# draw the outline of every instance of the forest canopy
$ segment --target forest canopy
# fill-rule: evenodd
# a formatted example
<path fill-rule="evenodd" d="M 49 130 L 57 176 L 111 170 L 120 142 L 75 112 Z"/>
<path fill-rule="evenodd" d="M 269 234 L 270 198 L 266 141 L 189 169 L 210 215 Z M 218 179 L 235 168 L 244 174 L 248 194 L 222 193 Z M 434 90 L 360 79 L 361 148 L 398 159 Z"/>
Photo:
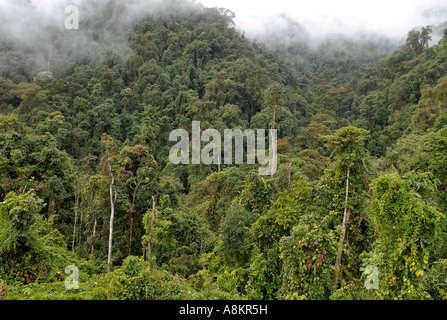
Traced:
<path fill-rule="evenodd" d="M 322 42 L 317 50 L 298 41 L 287 46 L 263 43 L 249 38 L 235 28 L 233 12 L 180 0 L 169 0 L 130 19 L 128 14 L 139 11 L 136 2 L 114 1 L 95 5 L 82 3 L 88 15 L 81 16 L 79 33 L 50 25 L 28 45 L 4 27 L 0 27 L 0 299 L 250 299 L 261 300 L 306 299 L 310 300 L 375 299 L 447 299 L 447 250 L 447 30 L 439 43 L 429 46 L 434 25 L 408 31 L 407 41 L 393 50 L 335 36 Z M 169 160 L 171 130 L 183 129 L 191 135 L 193 121 L 200 121 L 202 129 L 217 129 L 223 138 L 225 129 L 277 129 L 277 172 L 273 175 L 259 176 L 257 164 L 173 164 Z M 79 272 L 79 288 L 67 289 L 65 267 L 74 265 Z M 34 10 L 31 2 L 23 1 L 15 5 L 26 13 Z"/>

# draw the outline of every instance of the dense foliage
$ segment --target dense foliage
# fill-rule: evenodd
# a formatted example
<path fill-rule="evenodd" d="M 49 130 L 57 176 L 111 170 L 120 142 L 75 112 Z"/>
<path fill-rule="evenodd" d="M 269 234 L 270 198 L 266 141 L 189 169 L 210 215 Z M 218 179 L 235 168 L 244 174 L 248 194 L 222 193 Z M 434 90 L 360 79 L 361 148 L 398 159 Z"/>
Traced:
<path fill-rule="evenodd" d="M 232 11 L 171 0 L 165 8 L 134 21 L 125 36 L 116 37 L 117 48 L 127 45 L 126 55 L 103 52 L 62 63 L 61 46 L 45 66 L 7 36 L 0 37 L 0 206 L 0 299 L 447 299 L 446 227 L 447 197 L 447 34 L 439 43 L 429 47 L 431 28 L 409 31 L 407 43 L 385 58 L 377 54 L 381 49 L 353 43 L 337 46 L 339 51 L 329 52 L 336 38 L 321 42 L 319 51 L 295 44 L 267 49 L 263 44 L 248 39 L 234 28 Z M 223 134 L 224 129 L 269 129 L 273 125 L 278 131 L 278 171 L 272 176 L 258 176 L 258 165 L 173 165 L 169 160 L 169 132 L 181 128 L 191 133 L 191 121 L 201 121 L 202 130 L 213 127 Z M 79 267 L 79 289 L 69 290 L 64 287 L 64 268 L 70 264 Z M 89 41 L 100 45 L 98 38 L 110 25 L 93 22 L 84 16 L 85 27 L 95 31 Z M 378 288 L 367 288 L 369 266 L 378 267 Z M 120 0 L 106 5 L 110 17 L 122 9 Z"/>

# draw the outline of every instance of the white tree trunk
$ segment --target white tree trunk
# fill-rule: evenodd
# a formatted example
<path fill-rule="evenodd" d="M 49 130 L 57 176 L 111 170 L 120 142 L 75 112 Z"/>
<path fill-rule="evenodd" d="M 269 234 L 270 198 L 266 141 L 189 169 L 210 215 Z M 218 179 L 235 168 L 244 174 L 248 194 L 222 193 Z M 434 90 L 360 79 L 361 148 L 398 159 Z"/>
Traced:
<path fill-rule="evenodd" d="M 148 260 L 150 263 L 151 258 L 152 248 L 152 243 L 153 235 L 155 220 L 155 211 L 156 199 L 153 195 L 152 198 L 153 201 L 152 206 L 152 210 L 151 215 L 152 213 L 150 232 L 149 236 L 148 249 Z"/>
<path fill-rule="evenodd" d="M 292 163 L 289 163 L 288 172 L 288 184 L 290 187 L 291 181 L 291 177 Z"/>
<path fill-rule="evenodd" d="M 349 184 L 350 172 L 350 167 L 348 167 L 347 170 L 346 190 L 345 199 L 345 205 L 342 226 L 342 235 L 340 239 L 339 244 L 338 252 L 335 265 L 334 286 L 337 287 L 338 283 L 338 279 L 341 260 L 344 241 L 346 234 L 347 224 L 349 223 L 350 211 L 351 211 L 348 207 Z"/>
<path fill-rule="evenodd" d="M 75 196 L 75 216 L 73 232 L 72 250 L 72 253 L 74 253 L 74 249 L 76 236 L 76 229 L 78 214 L 78 209 L 79 197 L 79 193 L 80 192 L 76 191 Z"/>
<path fill-rule="evenodd" d="M 272 130 L 275 130 L 276 112 L 276 110 L 277 106 L 274 106 L 273 109 L 272 121 L 272 125 L 271 126 Z M 275 168 L 275 164 L 276 158 L 274 155 L 272 158 L 272 167 L 270 168 Z M 272 133 L 272 138 L 271 145 L 273 146 L 275 143 L 274 138 Z M 271 174 L 271 178 L 273 179 L 274 174 L 272 169 Z"/>
<path fill-rule="evenodd" d="M 111 167 L 109 157 L 108 159 L 111 178 L 111 182 L 109 191 L 110 195 L 111 211 L 110 221 L 109 234 L 108 255 L 108 272 L 110 272 L 111 266 L 112 249 L 113 233 L 113 225 L 115 209 L 115 205 L 117 197 L 117 191 L 115 187 L 114 198 L 113 197 L 113 186 L 115 181 Z"/>

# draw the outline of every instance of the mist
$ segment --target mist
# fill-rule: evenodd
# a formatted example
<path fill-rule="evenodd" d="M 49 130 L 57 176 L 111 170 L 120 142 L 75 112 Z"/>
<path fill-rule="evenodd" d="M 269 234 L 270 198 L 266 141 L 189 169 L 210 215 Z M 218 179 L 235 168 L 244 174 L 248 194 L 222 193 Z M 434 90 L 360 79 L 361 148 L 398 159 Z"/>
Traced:
<path fill-rule="evenodd" d="M 447 3 L 443 0 L 380 0 L 372 1 L 356 0 L 318 0 L 308 1 L 298 0 L 294 1 L 286 0 L 279 0 L 264 2 L 249 0 L 242 1 L 236 0 L 202 0 L 203 5 L 210 6 L 225 7 L 236 13 L 235 23 L 241 30 L 245 31 L 247 35 L 254 36 L 264 33 L 273 27 L 284 22 L 281 16 L 285 16 L 290 20 L 295 21 L 301 25 L 313 36 L 320 36 L 325 34 L 336 33 L 347 35 L 357 34 L 361 32 L 370 32 L 380 34 L 394 39 L 404 37 L 409 30 L 415 27 L 429 25 L 437 25 L 447 20 Z"/>
<path fill-rule="evenodd" d="M 264 2 L 249 0 L 244 1 L 234 0 L 202 0 L 203 4 L 207 6 L 225 7 L 234 12 L 236 16 L 234 20 L 237 28 L 248 37 L 259 41 L 265 44 L 267 48 L 285 50 L 297 55 L 306 50 L 322 55 L 332 55 L 344 52 L 348 55 L 362 56 L 367 60 L 375 60 L 388 55 L 405 43 L 408 32 L 413 29 L 420 29 L 424 26 L 431 25 L 433 30 L 431 45 L 437 44 L 444 34 L 446 25 L 442 24 L 447 21 L 447 3 L 443 0 L 378 0 L 374 1 L 330 0 L 297 1 L 283 0 Z"/>
<path fill-rule="evenodd" d="M 427 25 L 433 25 L 432 44 L 436 44 L 442 37 L 446 24 L 440 24 L 447 20 L 447 4 L 439 0 L 429 0 L 391 1 L 379 0 L 373 3 L 361 1 L 336 1 L 316 0 L 311 2 L 278 0 L 270 3 L 264 2 L 225 0 L 203 0 L 199 1 L 177 0 L 106 0 L 98 1 L 76 0 L 0 0 L 0 53 L 0 71 L 7 74 L 21 69 L 29 71 L 28 79 L 41 71 L 50 70 L 56 75 L 62 74 L 70 61 L 97 66 L 107 62 L 121 61 L 131 52 L 127 35 L 133 24 L 146 16 L 171 10 L 171 14 L 185 14 L 205 7 L 225 7 L 235 13 L 235 27 L 249 39 L 260 42 L 267 48 L 273 50 L 281 50 L 297 61 L 310 54 L 317 54 L 321 56 L 341 55 L 348 59 L 352 56 L 367 61 L 375 61 L 390 54 L 404 43 L 409 30 Z M 75 5 L 79 8 L 80 28 L 76 30 L 67 30 L 64 25 L 68 15 L 64 9 L 69 5 Z"/>
<path fill-rule="evenodd" d="M 380 0 L 374 1 L 330 0 L 298 1 L 279 0 L 268 2 L 228 0 L 201 0 L 207 6 L 225 6 L 236 14 L 235 21 L 236 27 L 248 37 L 263 43 L 270 49 L 276 49 L 289 52 L 296 57 L 305 52 L 326 56 L 345 54 L 346 58 L 350 56 L 362 57 L 365 61 L 374 61 L 389 55 L 405 43 L 408 32 L 413 29 L 420 29 L 425 26 L 430 25 L 433 29 L 431 45 L 437 44 L 444 35 L 444 30 L 447 26 L 447 5 L 444 0 Z"/>
<path fill-rule="evenodd" d="M 162 12 L 166 14 L 166 9 L 175 7 L 178 12 L 186 14 L 191 10 L 198 10 L 203 7 L 195 1 L 177 0 L 136 0 L 98 1 L 76 0 L 0 0 L 0 52 L 4 52 L 0 58 L 0 71 L 7 73 L 21 69 L 28 70 L 30 77 L 41 71 L 51 70 L 54 74 L 62 74 L 67 67 L 67 63 L 74 61 L 80 63 L 97 66 L 108 60 L 122 61 L 131 51 L 127 37 L 127 33 L 139 19 Z M 64 24 L 69 14 L 64 11 L 68 5 L 75 5 L 79 10 L 79 29 L 67 29 Z"/>

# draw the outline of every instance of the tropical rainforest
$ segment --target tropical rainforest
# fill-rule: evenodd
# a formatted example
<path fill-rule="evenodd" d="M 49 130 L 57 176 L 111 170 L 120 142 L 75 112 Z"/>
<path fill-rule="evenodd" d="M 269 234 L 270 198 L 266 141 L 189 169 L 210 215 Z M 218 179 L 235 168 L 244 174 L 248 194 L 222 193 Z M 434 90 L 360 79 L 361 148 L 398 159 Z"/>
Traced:
<path fill-rule="evenodd" d="M 278 300 L 447 299 L 447 34 L 440 25 L 410 30 L 405 42 L 397 46 L 334 35 L 322 40 L 317 47 L 304 41 L 288 42 L 251 39 L 235 28 L 233 11 L 180 0 L 163 1 L 141 16 L 125 20 L 133 2 L 113 0 L 83 4 L 79 30 L 66 30 L 50 24 L 26 43 L 7 30 L 7 16 L 0 28 L 0 299 L 100 300 L 219 299 Z M 181 128 L 191 133 L 191 121 L 200 121 L 203 129 L 276 129 L 278 169 L 274 175 L 258 176 L 259 165 L 195 164 L 171 164 L 169 132 Z M 76 288 L 67 286 L 68 270 L 76 270 Z M 21 1 L 16 6 L 32 11 L 32 2 Z M 440 41 L 431 42 L 434 31 L 441 32 Z"/>

